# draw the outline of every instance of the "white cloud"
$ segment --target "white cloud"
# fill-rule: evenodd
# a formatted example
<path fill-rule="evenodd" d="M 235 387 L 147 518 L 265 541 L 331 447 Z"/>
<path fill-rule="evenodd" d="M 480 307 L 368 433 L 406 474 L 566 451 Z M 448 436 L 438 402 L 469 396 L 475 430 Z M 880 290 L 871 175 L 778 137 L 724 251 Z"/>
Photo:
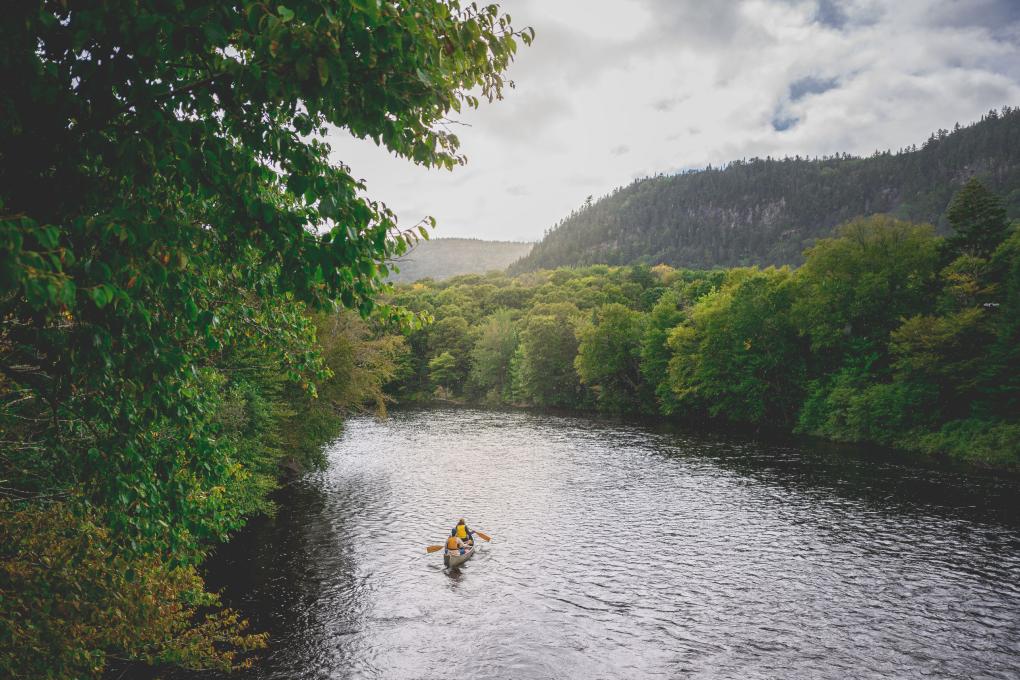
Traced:
<path fill-rule="evenodd" d="M 637 177 L 754 156 L 817 155 L 844 151 L 860 154 L 922 142 L 933 130 L 975 120 L 990 108 L 1020 104 L 1020 4 L 1014 0 L 753 0 L 713 3 L 696 0 L 630 0 L 610 3 L 593 0 L 503 0 L 517 26 L 532 25 L 538 34 L 533 48 L 522 48 L 510 74 L 517 84 L 505 100 L 465 114 L 458 134 L 470 164 L 452 172 L 426 171 L 366 143 L 339 135 L 334 141 L 335 155 L 368 181 L 369 195 L 387 203 L 409 225 L 432 213 L 440 224 L 436 235 L 533 240 L 592 194 L 598 196 Z"/>

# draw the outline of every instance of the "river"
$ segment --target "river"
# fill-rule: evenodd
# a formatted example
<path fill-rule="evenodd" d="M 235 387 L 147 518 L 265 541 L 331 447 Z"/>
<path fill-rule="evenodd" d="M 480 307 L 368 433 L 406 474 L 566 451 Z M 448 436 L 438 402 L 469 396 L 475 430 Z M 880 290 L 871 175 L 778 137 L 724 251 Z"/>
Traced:
<path fill-rule="evenodd" d="M 328 468 L 293 481 L 279 495 L 278 516 L 253 522 L 210 560 L 210 586 L 224 589 L 224 600 L 272 635 L 271 648 L 244 678 L 965 678 L 1020 678 L 1020 481 L 907 461 L 887 454 L 809 444 L 763 443 L 736 436 L 693 434 L 579 417 L 439 408 L 395 411 L 386 422 L 357 416 L 328 451 Z M 426 554 L 461 516 L 494 539 L 459 570 L 444 571 L 440 554 Z"/>

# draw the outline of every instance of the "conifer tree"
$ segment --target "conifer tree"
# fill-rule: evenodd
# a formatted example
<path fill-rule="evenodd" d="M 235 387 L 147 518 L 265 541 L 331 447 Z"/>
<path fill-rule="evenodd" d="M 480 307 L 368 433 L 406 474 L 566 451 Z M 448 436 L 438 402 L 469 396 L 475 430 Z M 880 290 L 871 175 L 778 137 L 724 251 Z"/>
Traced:
<path fill-rule="evenodd" d="M 962 254 L 969 254 L 985 258 L 989 257 L 999 244 L 1003 242 L 1008 234 L 1008 225 L 1005 208 L 1000 197 L 986 187 L 976 178 L 972 178 L 955 195 L 947 212 L 947 218 L 955 233 L 947 239 L 948 250 L 952 257 Z"/>

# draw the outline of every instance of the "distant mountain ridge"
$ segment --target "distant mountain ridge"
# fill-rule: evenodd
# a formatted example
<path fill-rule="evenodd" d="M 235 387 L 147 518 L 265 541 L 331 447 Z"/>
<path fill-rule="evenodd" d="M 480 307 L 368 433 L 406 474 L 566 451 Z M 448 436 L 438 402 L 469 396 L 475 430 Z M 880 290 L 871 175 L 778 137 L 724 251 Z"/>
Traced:
<path fill-rule="evenodd" d="M 1007 107 L 984 115 L 979 123 L 935 133 L 920 148 L 912 147 L 896 152 L 878 152 L 867 158 L 840 155 L 817 159 L 794 158 L 735 161 L 726 166 L 639 180 L 577 210 L 554 227 L 528 254 L 510 267 L 511 274 L 566 265 L 660 263 L 681 267 L 702 268 L 801 263 L 803 250 L 818 239 L 831 235 L 836 226 L 856 216 L 883 213 L 944 226 L 943 214 L 954 192 L 968 179 L 976 175 L 1005 198 L 1010 217 L 1020 217 L 1020 108 Z"/>
<path fill-rule="evenodd" d="M 527 255 L 534 243 L 503 241 L 492 241 L 464 238 L 437 238 L 427 241 L 421 241 L 402 257 L 394 261 L 400 270 L 389 277 L 390 282 L 407 283 L 427 278 L 440 280 L 463 274 L 479 274 L 496 270 L 503 271 L 512 263 Z"/>

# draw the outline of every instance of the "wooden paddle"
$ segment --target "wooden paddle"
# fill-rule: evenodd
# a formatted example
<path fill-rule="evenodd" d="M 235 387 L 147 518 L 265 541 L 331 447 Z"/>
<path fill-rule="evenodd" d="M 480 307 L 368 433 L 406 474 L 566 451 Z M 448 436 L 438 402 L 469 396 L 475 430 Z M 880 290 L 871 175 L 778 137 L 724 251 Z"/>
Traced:
<path fill-rule="evenodd" d="M 440 550 L 443 550 L 445 546 L 441 545 L 432 545 L 427 547 L 426 548 L 426 552 L 429 553 L 433 553 Z"/>
<path fill-rule="evenodd" d="M 487 542 L 491 542 L 491 537 L 482 532 L 477 530 L 473 530 L 473 533 L 479 536 L 484 540 Z"/>

